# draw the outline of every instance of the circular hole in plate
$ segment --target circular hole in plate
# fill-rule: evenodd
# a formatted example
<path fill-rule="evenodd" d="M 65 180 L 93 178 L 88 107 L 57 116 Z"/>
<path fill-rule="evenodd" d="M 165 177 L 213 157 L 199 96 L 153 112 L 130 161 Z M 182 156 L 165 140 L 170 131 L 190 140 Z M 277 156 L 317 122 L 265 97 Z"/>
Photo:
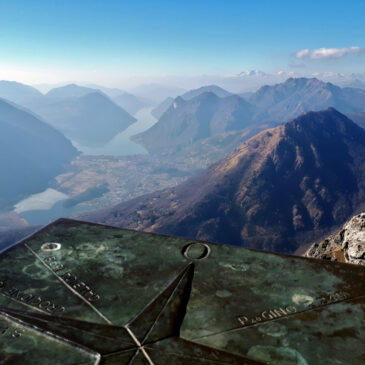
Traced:
<path fill-rule="evenodd" d="M 182 252 L 185 257 L 191 260 L 200 260 L 208 258 L 211 252 L 211 249 L 209 245 L 204 243 L 196 242 L 197 243 L 192 243 L 184 247 Z"/>
<path fill-rule="evenodd" d="M 62 245 L 60 243 L 52 242 L 46 242 L 41 246 L 41 250 L 46 251 L 57 251 L 61 249 Z"/>

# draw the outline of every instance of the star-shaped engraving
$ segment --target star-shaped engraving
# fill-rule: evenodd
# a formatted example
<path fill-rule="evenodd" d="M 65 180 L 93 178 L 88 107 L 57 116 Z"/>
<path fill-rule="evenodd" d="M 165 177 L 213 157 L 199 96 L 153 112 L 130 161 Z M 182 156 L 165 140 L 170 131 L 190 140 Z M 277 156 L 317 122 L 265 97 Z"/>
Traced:
<path fill-rule="evenodd" d="M 141 313 L 133 320 L 124 326 L 106 325 L 36 313 L 31 313 L 4 308 L 0 308 L 0 314 L 20 323 L 61 341 L 69 343 L 96 356 L 96 364 L 111 365 L 122 364 L 140 365 L 138 364 L 159 365 L 206 364 L 257 365 L 261 363 L 252 360 L 208 347 L 180 338 L 180 330 L 185 314 L 190 295 L 193 278 L 194 264 L 189 264 L 151 303 L 147 305 Z"/>

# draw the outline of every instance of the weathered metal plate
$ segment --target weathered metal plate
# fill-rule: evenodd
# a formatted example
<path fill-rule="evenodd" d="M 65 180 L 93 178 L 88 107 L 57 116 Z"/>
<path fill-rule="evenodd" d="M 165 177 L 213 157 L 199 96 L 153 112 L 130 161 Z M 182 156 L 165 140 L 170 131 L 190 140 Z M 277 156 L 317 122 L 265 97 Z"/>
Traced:
<path fill-rule="evenodd" d="M 282 365 L 365 364 L 365 267 L 293 257 L 133 231 L 61 219 L 4 252 L 0 256 L 0 364 L 108 364 L 167 364 L 278 364 Z"/>

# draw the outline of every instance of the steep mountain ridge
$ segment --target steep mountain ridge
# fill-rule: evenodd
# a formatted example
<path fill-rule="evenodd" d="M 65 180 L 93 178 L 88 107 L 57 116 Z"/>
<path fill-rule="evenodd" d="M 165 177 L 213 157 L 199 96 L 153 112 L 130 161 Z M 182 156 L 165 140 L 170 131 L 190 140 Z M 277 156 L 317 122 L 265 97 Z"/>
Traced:
<path fill-rule="evenodd" d="M 190 100 L 201 95 L 205 93 L 210 92 L 222 98 L 227 97 L 232 95 L 231 93 L 216 85 L 207 85 L 197 89 L 193 89 L 179 96 L 185 100 Z M 174 101 L 173 97 L 169 96 L 160 103 L 153 109 L 152 114 L 159 120 L 165 112 L 170 108 Z"/>
<path fill-rule="evenodd" d="M 4 81 L 0 83 L 0 94 L 7 100 L 18 103 L 23 107 L 27 108 L 29 112 L 36 113 L 38 118 L 42 118 L 61 131 L 69 138 L 81 144 L 89 145 L 104 144 L 114 137 L 117 133 L 121 132 L 137 120 L 110 99 L 111 98 L 99 90 L 72 84 L 52 89 L 45 95 L 41 94 L 38 90 L 26 85 Z"/>
<path fill-rule="evenodd" d="M 154 112 L 157 116 L 161 115 L 158 123 L 148 130 L 136 136 L 134 140 L 152 152 L 185 155 L 190 155 L 192 151 L 198 151 L 202 140 L 208 138 L 205 148 L 210 145 L 212 156 L 224 157 L 216 151 L 218 150 L 232 151 L 237 145 L 234 138 L 226 138 L 220 135 L 234 130 L 244 132 L 249 128 L 255 127 L 257 131 L 263 130 L 262 126 L 280 124 L 292 119 L 308 111 L 316 111 L 323 110 L 329 107 L 333 107 L 348 115 L 354 115 L 355 120 L 362 120 L 359 112 L 365 109 L 365 90 L 353 88 L 341 88 L 332 84 L 321 81 L 315 78 L 291 78 L 284 82 L 271 86 L 264 86 L 247 98 L 248 101 L 236 95 L 225 96 L 226 91 L 214 85 L 200 88 L 189 92 L 174 100 L 165 100 L 164 105 L 160 105 Z M 221 120 L 222 128 L 211 128 L 209 136 L 206 134 L 196 138 L 197 133 L 192 133 L 190 125 L 201 125 L 199 114 L 211 119 L 204 121 L 204 125 L 217 125 Z M 215 100 L 216 108 L 213 112 L 212 107 L 207 103 L 202 102 L 206 97 L 205 89 L 217 96 Z M 219 145 L 215 148 L 209 138 L 226 141 L 224 146 Z M 226 122 L 228 119 L 235 120 L 235 127 L 227 128 Z M 239 99 L 245 101 L 244 108 L 237 107 Z M 194 96 L 186 101 L 186 95 Z M 229 140 L 233 141 L 231 145 L 227 146 Z M 217 93 L 221 92 L 219 100 Z"/>
<path fill-rule="evenodd" d="M 355 122 L 363 128 L 365 129 L 365 111 L 358 113 L 349 114 L 349 118 Z"/>
<path fill-rule="evenodd" d="M 49 98 L 63 99 L 74 98 L 80 97 L 88 94 L 97 92 L 100 90 L 96 89 L 87 87 L 80 86 L 75 84 L 71 84 L 51 89 L 45 96 Z"/>
<path fill-rule="evenodd" d="M 286 252 L 294 252 L 302 242 L 313 240 L 313 235 L 327 230 L 341 223 L 352 214 L 359 205 L 365 203 L 365 131 L 335 109 L 331 108 L 321 112 L 309 112 L 281 126 L 261 132 L 237 148 L 234 152 L 199 175 L 176 187 L 147 195 L 119 205 L 112 209 L 88 214 L 83 217 L 99 222 L 137 229 L 239 245 L 255 248 Z"/>
<path fill-rule="evenodd" d="M 287 121 L 307 111 L 316 111 L 323 110 L 329 107 L 333 107 L 343 113 L 349 113 L 363 111 L 365 104 L 365 90 L 350 88 L 341 88 L 332 84 L 321 81 L 315 78 L 290 78 L 286 82 L 270 86 L 264 86 L 249 98 L 250 103 L 254 105 L 260 110 L 258 115 L 256 116 L 258 120 Z"/>
<path fill-rule="evenodd" d="M 68 163 L 72 159 L 77 155 L 77 151 L 67 139 L 59 132 L 23 109 L 15 106 L 0 98 L 0 168 L 2 172 L 0 180 L 0 208 L 3 209 L 10 206 L 22 197 L 43 190 L 48 184 L 49 180 L 61 172 L 64 164 Z"/>
<path fill-rule="evenodd" d="M 69 138 L 83 144 L 103 144 L 109 141 L 118 133 L 122 131 L 137 120 L 102 93 L 98 91 L 90 93 L 87 93 L 79 97 L 50 100 L 34 107 L 35 111 L 51 124 L 62 132 Z"/>
<path fill-rule="evenodd" d="M 6 100 L 23 106 L 27 106 L 30 103 L 38 102 L 40 100 L 45 96 L 34 87 L 13 81 L 1 80 L 0 83 L 0 97 Z"/>
<path fill-rule="evenodd" d="M 146 131 L 134 136 L 133 140 L 143 145 L 152 152 L 169 151 L 175 151 L 192 144 L 198 141 L 220 133 L 241 130 L 253 124 L 252 119 L 254 112 L 254 108 L 236 94 L 222 99 L 212 92 L 208 92 L 199 95 L 190 100 L 186 101 L 181 97 L 176 98 L 171 107 L 167 110 L 156 124 Z M 164 140 L 162 145 L 161 140 L 162 135 Z"/>
<path fill-rule="evenodd" d="M 190 100 L 205 93 L 212 93 L 221 98 L 224 98 L 232 95 L 233 94 L 224 89 L 216 85 L 207 85 L 196 89 L 193 89 L 181 95 L 181 97 L 185 100 Z"/>

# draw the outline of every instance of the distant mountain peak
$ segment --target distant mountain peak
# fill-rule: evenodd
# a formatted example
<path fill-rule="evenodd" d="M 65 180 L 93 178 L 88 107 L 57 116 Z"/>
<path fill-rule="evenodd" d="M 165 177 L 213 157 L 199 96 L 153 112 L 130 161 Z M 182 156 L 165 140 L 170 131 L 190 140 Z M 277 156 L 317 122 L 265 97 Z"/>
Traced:
<path fill-rule="evenodd" d="M 202 94 L 208 93 L 212 93 L 219 97 L 226 97 L 232 95 L 231 93 L 216 85 L 206 85 L 208 86 L 203 86 L 199 88 L 191 90 L 180 96 L 184 99 L 188 100 L 192 99 Z"/>
<path fill-rule="evenodd" d="M 83 96 L 90 93 L 100 92 L 100 90 L 82 86 L 73 83 L 67 85 L 51 89 L 46 95 L 47 97 L 56 98 L 70 98 Z"/>
<path fill-rule="evenodd" d="M 156 124 L 146 131 L 133 136 L 133 140 L 143 145 L 152 152 L 164 152 L 173 153 L 206 138 L 209 138 L 217 134 L 241 130 L 254 124 L 254 108 L 246 101 L 239 96 L 230 94 L 226 97 L 220 97 L 214 92 L 205 90 L 204 92 L 200 92 L 195 96 L 190 99 L 185 99 L 184 96 L 180 96 L 173 100 L 168 108 Z M 164 142 L 160 141 L 163 135 Z"/>
<path fill-rule="evenodd" d="M 285 82 L 274 85 L 266 85 L 262 87 L 254 94 L 250 96 L 249 101 L 261 110 L 258 119 L 282 122 L 292 119 L 299 115 L 311 110 L 316 111 L 322 110 L 330 107 L 334 107 L 344 113 L 358 112 L 364 109 L 365 101 L 365 91 L 358 89 L 343 89 L 335 85 L 320 80 L 316 78 L 288 78 Z"/>

